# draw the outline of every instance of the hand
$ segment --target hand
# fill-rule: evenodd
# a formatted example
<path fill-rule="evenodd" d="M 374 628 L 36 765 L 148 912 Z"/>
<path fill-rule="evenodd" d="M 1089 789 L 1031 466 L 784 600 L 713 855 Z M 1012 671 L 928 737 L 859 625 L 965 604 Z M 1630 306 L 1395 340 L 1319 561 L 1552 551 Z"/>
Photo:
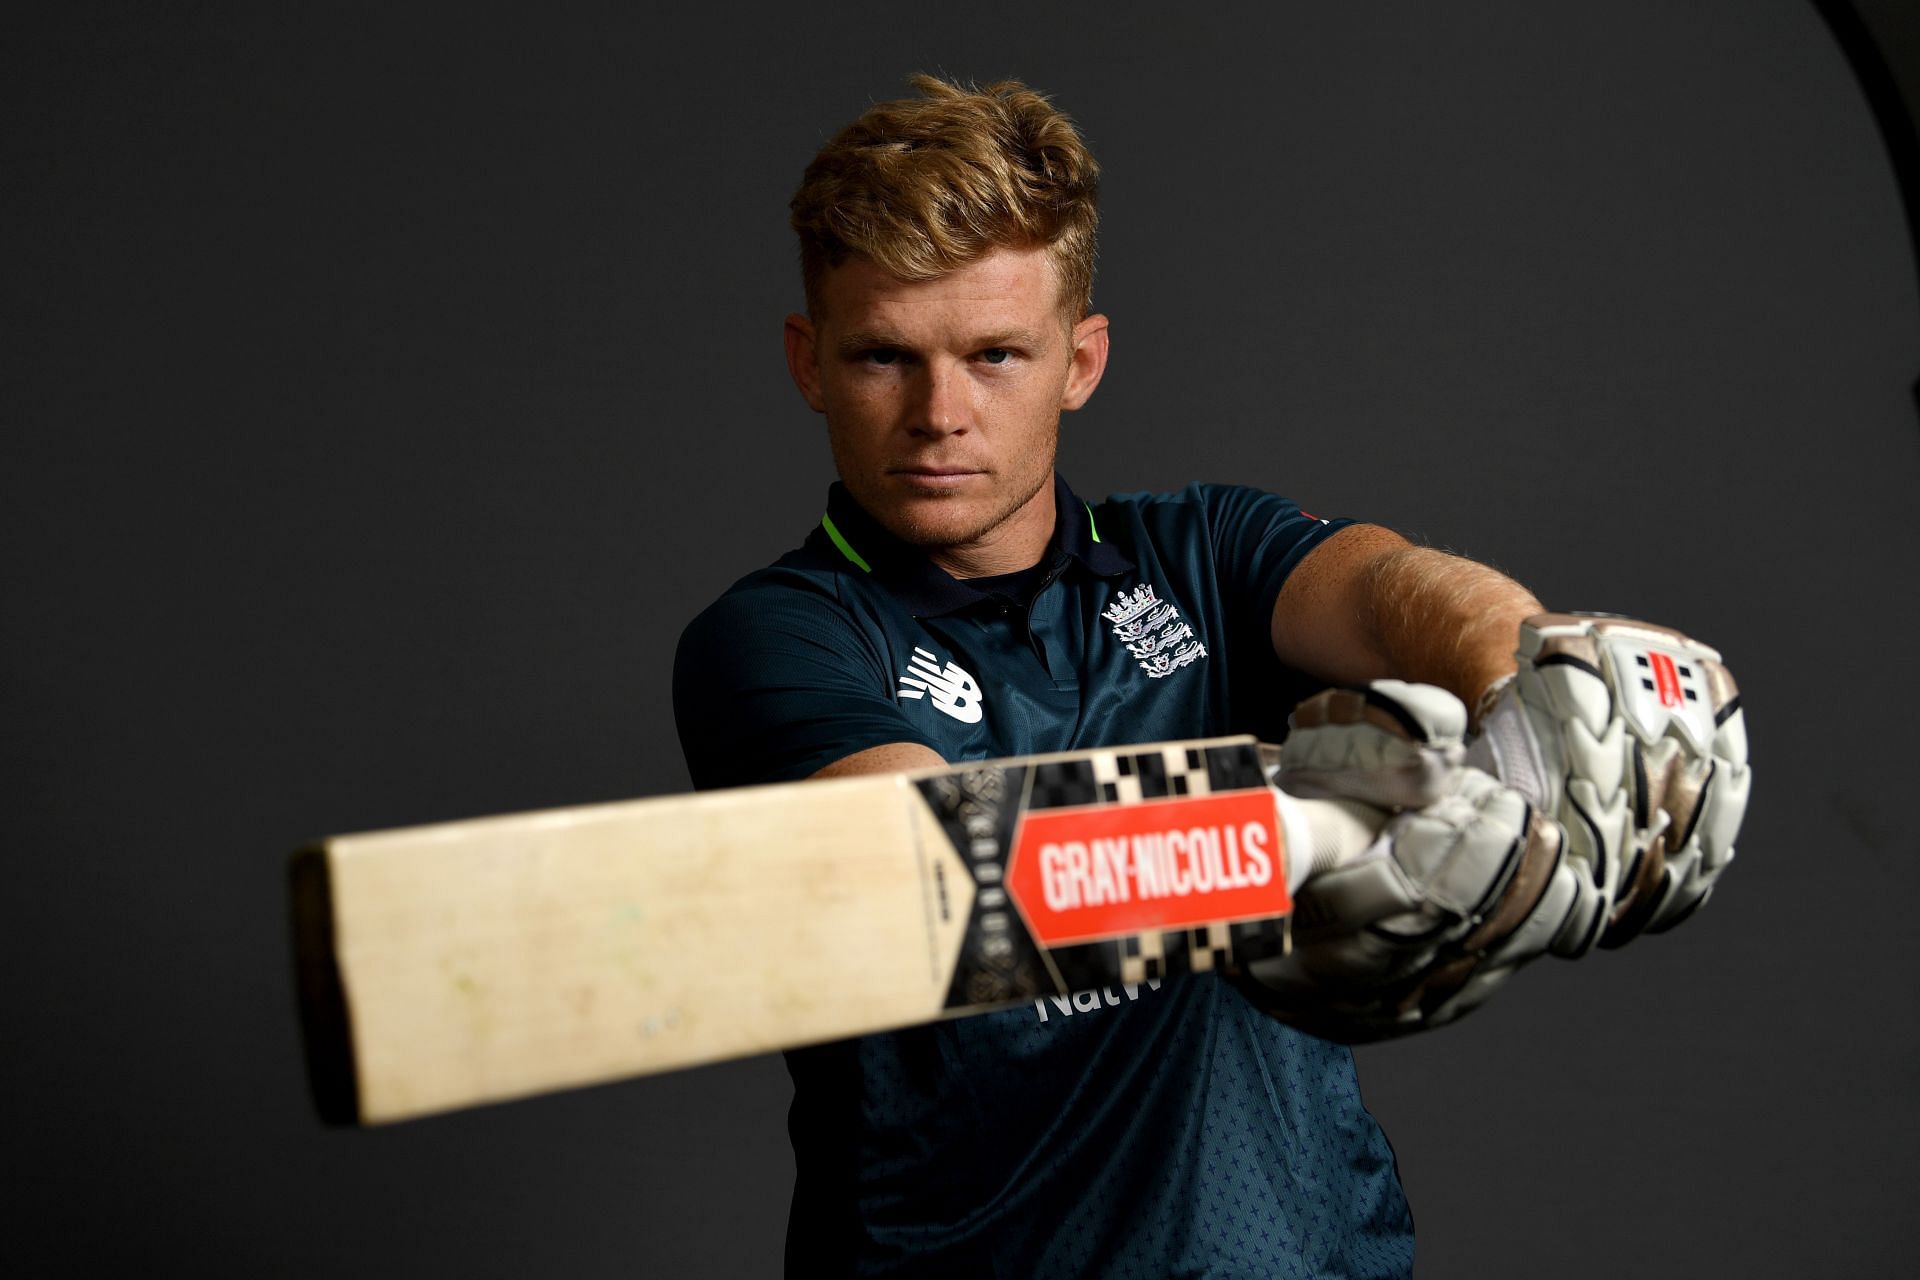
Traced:
<path fill-rule="evenodd" d="M 1567 955 L 1595 932 L 1604 902 L 1590 880 L 1568 857 L 1562 828 L 1488 774 L 1463 764 L 1466 711 L 1454 696 L 1437 688 L 1384 679 L 1359 690 L 1330 690 L 1296 707 L 1276 780 L 1290 795 L 1356 801 L 1395 811 L 1373 845 L 1358 857 L 1311 873 L 1297 893 L 1290 954 L 1248 964 L 1240 988 L 1264 1011 L 1314 1034 L 1347 1042 L 1379 1039 L 1445 1024 L 1482 1003 L 1518 966 L 1550 949 Z"/>
<path fill-rule="evenodd" d="M 1585 865 L 1607 901 L 1607 916 L 1595 939 L 1604 947 L 1618 947 L 1644 931 L 1659 932 L 1676 925 L 1703 904 L 1734 855 L 1734 842 L 1747 804 L 1751 778 L 1738 690 L 1716 651 L 1674 630 L 1628 619 L 1593 615 L 1541 614 L 1522 623 L 1516 675 L 1483 703 L 1482 732 L 1467 757 L 1500 777 L 1565 826 L 1573 855 Z"/>

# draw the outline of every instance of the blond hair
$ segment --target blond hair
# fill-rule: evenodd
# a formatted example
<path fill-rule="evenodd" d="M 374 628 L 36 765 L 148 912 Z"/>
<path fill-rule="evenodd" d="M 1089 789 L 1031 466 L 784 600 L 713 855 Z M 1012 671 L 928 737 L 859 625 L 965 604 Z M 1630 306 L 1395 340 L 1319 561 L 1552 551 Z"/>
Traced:
<path fill-rule="evenodd" d="M 790 204 L 791 224 L 799 239 L 808 308 L 817 313 L 819 284 L 826 271 L 857 253 L 902 280 L 925 281 L 978 261 L 997 248 L 1046 247 L 1060 284 L 1062 309 L 1074 320 L 1090 312 L 1096 248 L 1098 167 L 1070 118 L 1053 108 L 1046 96 L 1017 81 L 1001 81 L 979 89 L 921 74 L 909 81 L 924 96 L 876 104 L 836 136 L 815 156 Z"/>

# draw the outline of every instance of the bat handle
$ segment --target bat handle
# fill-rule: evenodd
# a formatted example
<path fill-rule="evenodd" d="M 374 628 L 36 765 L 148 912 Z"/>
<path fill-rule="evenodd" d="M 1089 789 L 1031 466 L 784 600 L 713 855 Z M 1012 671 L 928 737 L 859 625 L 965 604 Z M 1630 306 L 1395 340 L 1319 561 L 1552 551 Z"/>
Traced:
<path fill-rule="evenodd" d="M 1309 877 L 1356 859 L 1374 844 L 1391 815 L 1386 811 L 1357 802 L 1340 799 L 1301 799 L 1275 789 L 1275 797 L 1286 842 L 1289 892 L 1296 892 Z"/>

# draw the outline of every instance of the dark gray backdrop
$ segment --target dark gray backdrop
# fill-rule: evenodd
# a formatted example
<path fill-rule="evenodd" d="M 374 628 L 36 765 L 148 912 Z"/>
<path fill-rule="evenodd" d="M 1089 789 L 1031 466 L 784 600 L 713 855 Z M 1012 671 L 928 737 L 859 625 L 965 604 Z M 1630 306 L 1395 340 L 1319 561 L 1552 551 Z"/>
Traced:
<path fill-rule="evenodd" d="M 1916 279 L 1892 170 L 1846 61 L 1811 6 L 1798 1 L 1511 3 L 1116 8 L 988 4 L 660 16 L 629 6 L 516 19 L 370 8 L 297 16 L 194 5 L 63 12 L 8 31 L 0 87 L 7 172 L 4 536 L 7 1121 L 13 1254 L 45 1272 L 175 1261 L 230 1275 L 756 1275 L 775 1270 L 790 1178 L 783 1068 L 769 1058 L 369 1132 L 322 1132 L 304 1097 L 281 898 L 286 851 L 321 833 L 684 789 L 667 697 L 678 628 L 731 579 L 793 545 L 816 518 L 830 470 L 819 426 L 785 382 L 778 323 L 798 299 L 783 203 L 817 143 L 914 69 L 1029 78 L 1077 114 L 1107 170 L 1100 306 L 1113 317 L 1113 368 L 1089 410 L 1068 419 L 1063 468 L 1084 493 L 1240 479 L 1497 561 L 1557 606 L 1635 611 L 1722 644 L 1745 688 L 1760 783 L 1737 870 L 1686 930 L 1575 966 L 1544 962 L 1461 1027 L 1361 1054 L 1366 1093 L 1397 1145 L 1429 1276 L 1886 1275 L 1917 1191 L 1915 841 L 1905 820 L 1914 689 Z"/>

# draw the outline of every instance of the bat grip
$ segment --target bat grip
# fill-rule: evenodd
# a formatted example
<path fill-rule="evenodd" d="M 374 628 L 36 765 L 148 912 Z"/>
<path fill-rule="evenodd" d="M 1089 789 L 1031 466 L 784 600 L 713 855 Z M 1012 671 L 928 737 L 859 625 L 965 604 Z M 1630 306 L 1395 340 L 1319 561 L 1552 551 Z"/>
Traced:
<path fill-rule="evenodd" d="M 1289 891 L 1295 893 L 1308 878 L 1355 859 L 1374 844 L 1391 815 L 1386 811 L 1357 802 L 1341 799 L 1301 799 L 1276 789 L 1274 793 L 1286 841 Z"/>

